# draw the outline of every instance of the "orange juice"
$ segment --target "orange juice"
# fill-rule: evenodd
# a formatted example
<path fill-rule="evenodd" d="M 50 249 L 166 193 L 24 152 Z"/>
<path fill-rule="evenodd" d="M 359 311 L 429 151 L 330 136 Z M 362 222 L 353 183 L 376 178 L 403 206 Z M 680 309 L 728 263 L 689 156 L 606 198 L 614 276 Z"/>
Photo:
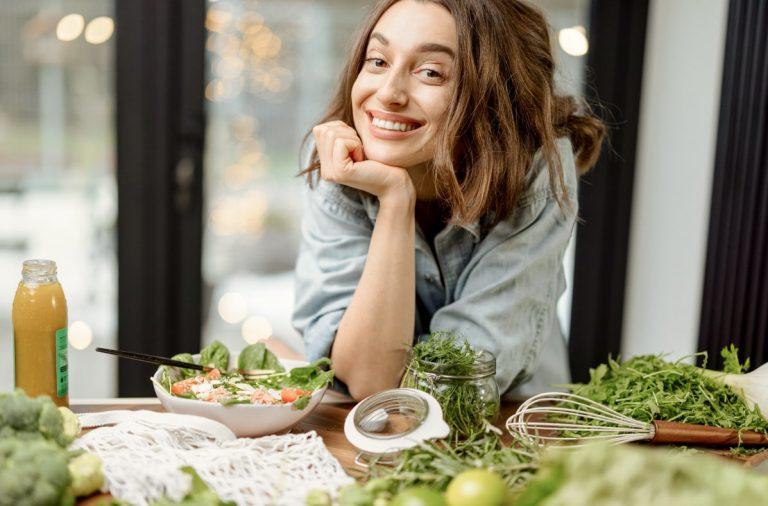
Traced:
<path fill-rule="evenodd" d="M 67 313 L 67 304 L 62 288 L 57 279 L 55 262 L 48 260 L 28 260 L 23 263 L 22 280 L 18 286 L 13 303 L 12 316 L 14 331 L 15 384 L 17 388 L 22 388 L 29 396 L 48 395 L 59 406 L 68 406 Z"/>

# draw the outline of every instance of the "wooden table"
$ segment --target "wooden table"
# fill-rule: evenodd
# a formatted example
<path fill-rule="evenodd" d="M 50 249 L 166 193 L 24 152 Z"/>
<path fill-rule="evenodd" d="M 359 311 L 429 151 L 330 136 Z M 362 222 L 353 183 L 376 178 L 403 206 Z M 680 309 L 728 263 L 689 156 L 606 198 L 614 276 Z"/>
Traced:
<path fill-rule="evenodd" d="M 344 422 L 347 415 L 355 404 L 350 402 L 340 403 L 332 403 L 322 402 L 303 420 L 293 427 L 292 432 L 307 432 L 313 430 L 317 432 L 332 455 L 336 457 L 344 468 L 354 476 L 354 472 L 361 469 L 354 462 L 357 451 L 348 441 L 344 434 Z M 82 401 L 72 400 L 70 407 L 75 413 L 96 412 L 114 410 L 148 410 L 162 412 L 166 411 L 156 398 L 139 398 L 133 399 L 124 398 L 120 399 L 86 400 Z M 502 427 L 506 419 L 516 410 L 517 403 L 504 403 L 497 424 Z M 100 494 L 77 502 L 81 506 L 94 506 L 102 500 L 111 497 L 107 494 Z"/>
<path fill-rule="evenodd" d="M 337 458 L 344 468 L 356 468 L 354 461 L 357 451 L 348 441 L 344 434 L 344 420 L 355 403 L 330 403 L 322 402 L 304 419 L 295 426 L 290 432 L 307 432 L 313 430 L 321 436 L 327 448 Z M 107 399 L 98 402 L 90 401 L 81 402 L 74 400 L 70 407 L 75 413 L 94 412 L 120 409 L 137 410 L 142 409 L 163 412 L 163 408 L 155 398 L 138 398 L 136 399 Z M 497 423 L 501 427 L 516 408 L 517 403 L 505 403 L 502 407 L 502 411 Z"/>
<path fill-rule="evenodd" d="M 348 441 L 344 434 L 344 420 L 355 403 L 333 403 L 322 402 L 312 413 L 294 427 L 290 432 L 305 432 L 313 430 L 321 436 L 330 453 L 334 455 L 345 469 L 353 476 L 361 470 L 354 462 L 357 451 Z M 79 402 L 75 399 L 70 406 L 75 413 L 106 411 L 118 409 L 164 411 L 158 400 L 154 398 L 140 398 L 136 399 L 108 399 L 97 401 Z M 726 458 L 737 460 L 747 467 L 754 467 L 768 459 L 768 452 L 764 452 L 748 457 L 735 457 L 727 450 L 708 450 Z M 505 422 L 517 407 L 518 403 L 506 402 L 502 404 L 501 412 L 496 425 L 503 428 Z M 82 506 L 94 506 L 109 495 L 102 494 L 77 502 Z"/>

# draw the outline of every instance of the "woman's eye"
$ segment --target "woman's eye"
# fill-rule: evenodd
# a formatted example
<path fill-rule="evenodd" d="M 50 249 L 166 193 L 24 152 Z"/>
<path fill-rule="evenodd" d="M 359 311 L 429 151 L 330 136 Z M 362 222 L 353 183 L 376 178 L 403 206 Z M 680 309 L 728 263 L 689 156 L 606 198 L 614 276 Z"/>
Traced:
<path fill-rule="evenodd" d="M 379 68 L 383 68 L 383 67 L 386 63 L 383 59 L 379 58 L 369 58 L 365 60 L 365 62 L 370 64 L 374 67 Z"/>
<path fill-rule="evenodd" d="M 419 72 L 423 72 L 425 76 L 430 79 L 437 80 L 441 79 L 443 78 L 442 74 L 437 71 L 433 69 L 424 69 Z"/>

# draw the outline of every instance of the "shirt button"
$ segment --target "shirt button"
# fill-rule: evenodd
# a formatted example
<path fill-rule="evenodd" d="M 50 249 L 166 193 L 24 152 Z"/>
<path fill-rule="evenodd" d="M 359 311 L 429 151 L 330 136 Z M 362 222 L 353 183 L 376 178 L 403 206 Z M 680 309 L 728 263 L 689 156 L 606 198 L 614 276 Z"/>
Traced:
<path fill-rule="evenodd" d="M 426 274 L 424 277 L 426 280 L 427 281 L 431 283 L 435 283 L 436 281 L 436 277 L 430 274 Z"/>

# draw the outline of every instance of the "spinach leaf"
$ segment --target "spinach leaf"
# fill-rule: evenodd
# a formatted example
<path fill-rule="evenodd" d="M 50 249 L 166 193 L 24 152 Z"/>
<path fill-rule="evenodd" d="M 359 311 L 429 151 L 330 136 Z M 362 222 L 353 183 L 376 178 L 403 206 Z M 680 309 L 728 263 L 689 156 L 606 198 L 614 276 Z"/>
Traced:
<path fill-rule="evenodd" d="M 255 343 L 244 348 L 241 352 L 238 359 L 238 367 L 242 370 L 262 370 L 269 369 L 282 373 L 285 369 L 274 354 L 268 350 L 263 343 Z"/>
<path fill-rule="evenodd" d="M 324 357 L 306 366 L 293 368 L 289 372 L 285 382 L 287 386 L 291 386 L 304 389 L 315 390 L 329 384 L 333 378 L 333 370 L 324 371 L 323 367 L 332 365 L 330 359 Z"/>
<path fill-rule="evenodd" d="M 171 384 L 188 378 L 193 377 L 198 373 L 195 370 L 169 366 L 162 366 L 162 384 Z M 195 363 L 191 354 L 187 353 L 181 353 L 170 357 L 174 360 L 190 363 Z"/>
<path fill-rule="evenodd" d="M 214 341 L 209 345 L 201 350 L 199 364 L 210 367 L 214 367 L 222 371 L 227 371 L 229 366 L 229 360 L 230 354 L 225 345 L 218 341 Z"/>
<path fill-rule="evenodd" d="M 300 395 L 297 399 L 293 401 L 292 405 L 293 409 L 298 410 L 302 410 L 306 408 L 311 398 L 311 395 Z"/>

